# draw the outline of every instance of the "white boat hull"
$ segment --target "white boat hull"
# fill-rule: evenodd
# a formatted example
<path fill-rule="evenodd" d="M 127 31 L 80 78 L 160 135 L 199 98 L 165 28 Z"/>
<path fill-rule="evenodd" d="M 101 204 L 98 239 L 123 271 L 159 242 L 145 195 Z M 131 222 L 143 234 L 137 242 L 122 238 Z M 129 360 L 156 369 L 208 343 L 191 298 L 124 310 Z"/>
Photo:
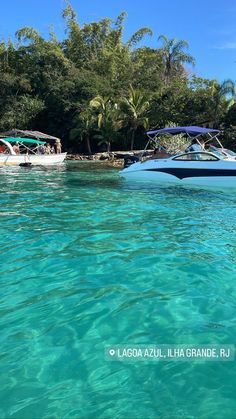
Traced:
<path fill-rule="evenodd" d="M 228 177 L 218 176 L 213 178 L 205 177 L 200 177 L 196 178 L 194 177 L 190 177 L 186 179 L 179 179 L 171 175 L 166 174 L 162 173 L 158 175 L 154 173 L 146 173 L 145 175 L 142 173 L 134 173 L 136 174 L 123 175 L 125 174 L 120 175 L 124 178 L 129 181 L 154 182 L 161 185 L 165 184 L 186 185 L 212 186 L 236 188 L 236 176 Z"/>
<path fill-rule="evenodd" d="M 234 160 L 202 161 L 193 161 L 189 162 L 185 161 L 176 161 L 170 158 L 171 159 L 148 160 L 150 161 L 139 162 L 135 163 L 119 172 L 120 176 L 129 181 L 137 181 L 157 183 L 163 185 L 168 184 L 202 186 L 231 188 L 236 188 L 236 161 Z"/>
<path fill-rule="evenodd" d="M 30 163 L 35 166 L 41 165 L 46 166 L 62 164 L 65 159 L 67 153 L 61 153 L 59 154 L 54 154 L 48 155 L 44 154 L 40 155 L 36 154 L 29 155 L 25 154 L 19 155 L 4 154 L 0 154 L 0 165 L 13 165 L 18 166 L 25 163 Z"/>

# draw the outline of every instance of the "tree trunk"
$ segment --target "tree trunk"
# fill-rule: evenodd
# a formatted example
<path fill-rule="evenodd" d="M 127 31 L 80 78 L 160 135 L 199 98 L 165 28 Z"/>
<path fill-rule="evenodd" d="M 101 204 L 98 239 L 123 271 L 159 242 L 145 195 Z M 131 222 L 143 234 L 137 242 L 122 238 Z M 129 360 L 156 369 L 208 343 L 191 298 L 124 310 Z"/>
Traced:
<path fill-rule="evenodd" d="M 90 142 L 89 136 L 90 135 L 86 134 L 86 142 L 88 153 L 88 154 L 92 154 Z"/>
<path fill-rule="evenodd" d="M 110 152 L 110 148 L 111 144 L 110 141 L 107 141 L 107 152 L 109 153 Z"/>
<path fill-rule="evenodd" d="M 134 145 L 135 130 L 133 128 L 131 138 L 131 146 L 130 147 L 131 151 L 133 151 Z"/>

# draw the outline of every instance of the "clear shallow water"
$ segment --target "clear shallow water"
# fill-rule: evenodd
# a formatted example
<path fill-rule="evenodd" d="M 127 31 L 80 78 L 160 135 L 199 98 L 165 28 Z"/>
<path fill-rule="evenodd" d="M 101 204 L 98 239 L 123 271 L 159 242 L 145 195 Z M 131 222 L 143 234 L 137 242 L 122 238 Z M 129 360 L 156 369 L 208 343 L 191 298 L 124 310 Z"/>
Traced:
<path fill-rule="evenodd" d="M 51 170 L 12 168 L 1 171 L 0 208 L 1 275 L 0 318 L 0 418 L 29 419 L 55 418 L 94 419 L 123 418 L 132 419 L 155 418 L 168 419 L 235 419 L 236 405 L 235 395 L 236 381 L 236 362 L 198 362 L 194 361 L 143 363 L 112 362 L 105 360 L 104 349 L 106 345 L 127 343 L 132 344 L 191 344 L 234 344 L 236 329 L 236 258 L 235 254 L 236 236 L 236 194 L 193 189 L 165 188 L 131 187 L 118 177 L 117 170 L 104 168 L 96 164 L 77 163 Z"/>

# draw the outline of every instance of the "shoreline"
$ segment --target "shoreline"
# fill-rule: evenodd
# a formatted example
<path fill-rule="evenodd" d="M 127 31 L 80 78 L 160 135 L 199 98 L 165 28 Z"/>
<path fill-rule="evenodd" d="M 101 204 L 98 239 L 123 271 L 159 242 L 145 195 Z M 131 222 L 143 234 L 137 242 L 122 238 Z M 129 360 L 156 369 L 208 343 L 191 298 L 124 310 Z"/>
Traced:
<path fill-rule="evenodd" d="M 142 150 L 137 150 L 133 151 L 126 151 L 104 152 L 100 152 L 89 155 L 90 154 L 69 153 L 67 154 L 66 161 L 70 160 L 71 161 L 94 161 L 103 163 L 107 163 L 109 166 L 118 167 L 123 167 L 124 163 L 124 157 L 128 155 L 133 156 L 138 156 L 144 151 Z M 146 150 L 145 153 L 151 155 L 153 152 L 153 150 Z"/>

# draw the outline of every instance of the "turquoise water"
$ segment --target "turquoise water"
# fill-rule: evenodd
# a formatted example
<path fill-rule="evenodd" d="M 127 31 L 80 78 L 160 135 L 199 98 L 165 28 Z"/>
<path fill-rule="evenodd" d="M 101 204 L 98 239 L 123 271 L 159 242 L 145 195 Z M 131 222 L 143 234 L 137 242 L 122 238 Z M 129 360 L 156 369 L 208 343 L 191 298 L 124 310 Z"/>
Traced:
<path fill-rule="evenodd" d="M 131 419 L 235 419 L 236 405 L 235 395 L 236 381 L 236 362 L 183 361 L 147 362 L 111 362 L 104 357 L 105 345 L 122 344 L 234 344 L 236 329 L 236 272 L 235 268 L 236 220 L 236 194 L 174 187 L 150 189 L 146 186 L 132 188 L 118 177 L 118 170 L 104 169 L 102 165 L 82 163 L 72 164 L 51 170 L 15 168 L 6 169 L 0 173 L 1 179 L 0 240 L 1 244 L 0 345 L 0 418 L 29 419 L 63 418 L 94 419 L 126 418 Z"/>

